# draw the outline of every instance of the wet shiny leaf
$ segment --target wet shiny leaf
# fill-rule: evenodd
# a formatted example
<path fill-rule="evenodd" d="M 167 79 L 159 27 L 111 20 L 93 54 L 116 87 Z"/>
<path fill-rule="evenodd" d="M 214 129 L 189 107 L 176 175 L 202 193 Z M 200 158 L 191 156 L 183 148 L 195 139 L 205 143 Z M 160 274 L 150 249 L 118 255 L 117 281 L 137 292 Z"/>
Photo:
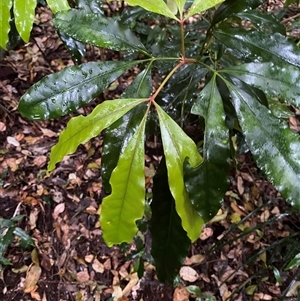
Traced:
<path fill-rule="evenodd" d="M 65 130 L 60 135 L 58 143 L 52 147 L 50 155 L 50 161 L 48 167 L 48 172 L 54 169 L 56 164 L 62 160 L 65 155 L 74 153 L 79 145 L 85 143 L 95 136 L 99 135 L 101 131 L 113 123 L 131 109 L 141 103 L 147 101 L 144 99 L 120 99 L 118 100 L 108 100 L 100 104 L 94 109 L 92 113 L 87 116 L 81 116 L 74 117 L 69 121 Z"/>
<path fill-rule="evenodd" d="M 221 96 L 216 85 L 215 75 L 201 92 L 192 110 L 193 114 L 202 115 L 205 119 L 204 145 L 203 148 L 203 160 L 202 164 L 195 168 L 191 168 L 187 164 L 185 172 L 185 182 L 191 200 L 197 211 L 206 222 L 210 220 L 219 210 L 229 183 L 229 160 L 230 156 L 229 135 L 229 131 L 225 124 L 225 115 Z"/>
<path fill-rule="evenodd" d="M 223 72 L 231 74 L 237 77 L 243 81 L 248 84 L 256 87 L 260 89 L 265 93 L 270 96 L 278 97 L 287 103 L 299 107 L 300 105 L 300 69 L 292 65 L 286 64 L 281 64 L 275 65 L 272 61 L 267 63 L 254 63 L 244 64 L 221 70 Z"/>
<path fill-rule="evenodd" d="M 47 119 L 59 117 L 74 111 L 89 102 L 99 94 L 128 69 L 139 62 L 122 62 L 108 61 L 106 62 L 91 62 L 76 66 L 67 67 L 61 71 L 47 76 L 34 85 L 21 97 L 18 109 L 23 116 L 30 119 Z"/>
<path fill-rule="evenodd" d="M 0 2 L 0 25 L 1 23 L 0 30 L 0 47 L 3 47 L 1 48 L 6 49 L 6 44 L 8 43 L 9 37 L 8 39 L 8 34 L 10 30 L 10 24 L 9 22 L 11 17 L 10 14 L 10 10 L 12 6 L 12 0 L 4 0 Z"/>
<path fill-rule="evenodd" d="M 270 61 L 279 66 L 285 63 L 291 64 L 300 68 L 300 51 L 293 41 L 277 32 L 270 35 L 269 32 L 251 31 L 244 29 L 227 27 L 223 29 L 218 29 L 213 32 L 214 36 L 227 47 L 234 50 L 238 54 L 240 59 L 244 60 L 249 59 L 261 61 Z"/>
<path fill-rule="evenodd" d="M 109 181 L 110 177 L 113 170 L 116 166 L 120 155 L 124 150 L 127 144 L 135 132 L 139 125 L 145 110 L 142 106 L 137 106 L 130 111 L 106 129 L 103 144 L 101 164 L 101 173 L 104 187 L 107 193 L 111 191 Z M 151 69 L 146 69 L 139 73 L 131 84 L 122 95 L 121 98 L 146 98 L 150 96 L 152 90 Z"/>
<path fill-rule="evenodd" d="M 262 4 L 265 0 L 247 0 L 243 1 L 237 0 L 227 0 L 222 3 L 214 15 L 211 26 L 212 26 L 221 21 L 237 13 L 250 11 L 255 8 Z"/>
<path fill-rule="evenodd" d="M 135 133 L 127 145 L 124 151 L 120 156 L 117 166 L 112 173 L 110 181 L 112 189 L 112 194 L 103 199 L 101 208 L 100 221 L 103 232 L 103 237 L 108 246 L 125 242 L 129 243 L 133 240 L 134 236 L 138 230 L 136 221 L 142 218 L 144 212 L 145 202 L 145 185 L 144 162 L 144 137 L 146 118 L 146 113 Z"/>
<path fill-rule="evenodd" d="M 166 159 L 166 163 L 168 171 L 168 175 L 170 190 L 175 201 L 176 205 L 176 210 L 182 221 L 182 226 L 187 233 L 190 240 L 195 241 L 199 236 L 204 222 L 193 206 L 190 200 L 184 184 L 183 173 L 183 165 L 187 156 L 192 167 L 196 167 L 203 161 L 198 151 L 196 145 L 191 138 L 188 137 L 172 118 L 168 115 L 154 102 L 158 114 L 164 152 Z"/>
<path fill-rule="evenodd" d="M 53 20 L 54 25 L 60 30 L 63 31 L 73 38 L 82 42 L 91 44 L 100 47 L 120 51 L 138 51 L 147 54 L 147 50 L 131 30 L 124 27 L 115 19 L 102 16 L 97 13 L 87 13 L 83 10 L 72 9 L 68 11 L 64 11 L 57 14 Z"/>
<path fill-rule="evenodd" d="M 182 227 L 180 218 L 176 211 L 174 198 L 173 198 L 169 187 L 167 170 L 165 158 L 163 158 L 160 164 L 156 175 L 153 180 L 153 198 L 151 204 L 152 215 L 150 223 L 150 230 L 152 238 L 152 244 L 151 253 L 155 261 L 156 271 L 160 281 L 172 283 L 173 280 L 178 273 L 181 266 L 188 252 L 190 244 L 190 240 Z"/>
<path fill-rule="evenodd" d="M 299 184 L 300 178 L 300 140 L 299 136 L 290 130 L 287 123 L 277 118 L 264 106 L 259 103 L 253 96 L 248 86 L 237 79 L 232 78 L 234 85 L 228 83 L 232 97 L 237 116 L 248 146 L 252 153 L 259 167 L 264 171 L 268 178 L 277 188 L 286 199 L 288 201 L 298 209 L 300 209 L 300 188 Z"/>
<path fill-rule="evenodd" d="M 16 28 L 19 34 L 24 41 L 27 42 L 29 41 L 30 35 L 34 20 L 35 16 L 35 14 L 36 0 L 26 0 L 26 2 L 22 0 L 14 0 L 14 12 L 15 22 Z"/>

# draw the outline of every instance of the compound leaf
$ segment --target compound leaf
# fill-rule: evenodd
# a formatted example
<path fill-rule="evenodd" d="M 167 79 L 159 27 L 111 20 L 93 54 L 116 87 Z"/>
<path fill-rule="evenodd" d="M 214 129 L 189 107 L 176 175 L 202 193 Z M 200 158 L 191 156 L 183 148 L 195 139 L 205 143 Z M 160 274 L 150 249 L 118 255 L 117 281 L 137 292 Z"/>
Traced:
<path fill-rule="evenodd" d="M 59 117 L 66 114 L 74 111 L 89 102 L 106 88 L 129 68 L 137 64 L 137 62 L 126 62 L 108 61 L 106 62 L 93 62 L 85 63 L 79 66 L 75 66 L 67 67 L 61 71 L 47 76 L 34 85 L 21 97 L 18 109 L 23 116 L 30 119 L 46 119 Z"/>
<path fill-rule="evenodd" d="M 225 124 L 225 116 L 222 99 L 216 84 L 216 79 L 215 75 L 202 91 L 192 109 L 193 114 L 202 115 L 205 119 L 204 145 L 203 148 L 203 160 L 202 164 L 195 168 L 187 168 L 185 172 L 185 181 L 187 189 L 189 193 L 190 199 L 197 211 L 206 222 L 216 215 L 221 205 L 225 193 L 228 187 L 229 179 L 229 160 L 230 156 L 229 131 Z M 198 106 L 202 106 L 201 110 Z"/>
<path fill-rule="evenodd" d="M 16 28 L 19 34 L 24 41 L 27 42 L 29 41 L 30 35 L 34 20 L 35 16 L 35 14 L 36 0 L 26 0 L 26 2 L 22 0 L 14 0 L 14 12 L 15 22 Z"/>
<path fill-rule="evenodd" d="M 136 131 L 144 114 L 144 108 L 141 106 L 137 106 L 123 116 L 106 129 L 104 137 L 101 161 L 101 174 L 105 191 L 109 193 L 111 192 L 109 181 L 112 171 L 116 166 L 120 155 L 124 150 L 128 142 Z M 139 73 L 134 80 L 121 96 L 121 98 L 146 98 L 150 96 L 152 90 L 151 69 L 148 68 Z"/>
<path fill-rule="evenodd" d="M 0 3 L 0 25 L 1 23 L 0 30 L 0 47 L 3 47 L 1 48 L 6 49 L 6 46 L 9 40 L 8 35 L 8 34 L 10 30 L 10 18 L 11 18 L 10 14 L 10 10 L 12 6 L 12 0 L 1 0 Z"/>
<path fill-rule="evenodd" d="M 238 118 L 241 127 L 247 144 L 252 153 L 255 158 L 258 165 L 265 173 L 269 179 L 277 188 L 283 196 L 288 201 L 298 209 L 300 209 L 300 188 L 299 184 L 300 178 L 300 140 L 299 136 L 290 130 L 286 122 L 276 118 L 268 109 L 257 101 L 253 96 L 250 87 L 236 78 L 232 78 L 233 84 L 228 84 L 231 94 L 233 102 Z"/>
<path fill-rule="evenodd" d="M 136 223 L 137 220 L 142 218 L 144 212 L 145 200 L 145 185 L 144 162 L 144 138 L 145 126 L 147 114 L 145 114 L 138 128 L 121 155 L 117 166 L 112 173 L 110 181 L 112 189 L 112 194 L 103 199 L 100 217 L 101 226 L 103 231 L 103 237 L 108 246 L 112 246 L 114 244 L 119 244 L 123 242 L 131 242 L 138 229 Z"/>
<path fill-rule="evenodd" d="M 189 238 L 194 241 L 198 238 L 202 228 L 203 220 L 193 206 L 190 200 L 184 184 L 183 173 L 183 165 L 186 158 L 189 157 L 189 163 L 194 167 L 198 166 L 203 160 L 198 152 L 197 147 L 193 140 L 187 136 L 174 120 L 161 109 L 159 105 L 154 102 L 158 114 L 161 133 L 168 172 L 169 185 L 172 195 L 175 200 L 177 212 L 181 219 L 183 228 L 187 233 Z"/>
<path fill-rule="evenodd" d="M 194 1 L 185 19 L 195 14 L 199 13 L 208 9 L 224 1 L 225 0 L 194 0 Z"/>
<path fill-rule="evenodd" d="M 155 261 L 156 271 L 160 281 L 172 283 L 173 280 L 178 273 L 183 261 L 187 255 L 190 245 L 190 240 L 187 235 L 186 231 L 182 227 L 181 220 L 175 208 L 175 202 L 169 189 L 167 169 L 164 156 L 161 161 L 156 174 L 153 180 L 153 198 L 151 204 L 151 208 L 152 214 L 150 224 L 150 229 L 152 240 L 152 244 L 151 253 Z"/>
<path fill-rule="evenodd" d="M 117 100 L 108 100 L 100 104 L 94 109 L 92 113 L 87 116 L 81 116 L 74 117 L 69 121 L 65 130 L 61 132 L 58 143 L 52 147 L 50 155 L 50 161 L 48 167 L 48 172 L 54 169 L 57 162 L 60 162 L 65 155 L 74 153 L 79 145 L 85 143 L 100 133 L 104 129 L 113 123 L 131 109 L 141 103 L 147 101 L 144 99 L 119 99 Z"/>
<path fill-rule="evenodd" d="M 97 13 L 88 13 L 84 10 L 73 9 L 68 11 L 64 11 L 57 14 L 53 20 L 54 25 L 60 30 L 65 32 L 74 39 L 100 47 L 120 51 L 139 51 L 145 54 L 148 54 L 147 50 L 133 32 L 127 28 L 124 27 L 116 20 L 102 16 Z"/>
<path fill-rule="evenodd" d="M 248 84 L 256 87 L 264 91 L 267 95 L 277 97 L 288 103 L 298 107 L 300 106 L 300 72 L 299 68 L 292 65 L 284 64 L 274 65 L 274 62 L 268 62 L 264 63 L 254 63 L 244 64 L 222 70 L 219 71 L 231 74 L 237 77 L 243 81 Z"/>

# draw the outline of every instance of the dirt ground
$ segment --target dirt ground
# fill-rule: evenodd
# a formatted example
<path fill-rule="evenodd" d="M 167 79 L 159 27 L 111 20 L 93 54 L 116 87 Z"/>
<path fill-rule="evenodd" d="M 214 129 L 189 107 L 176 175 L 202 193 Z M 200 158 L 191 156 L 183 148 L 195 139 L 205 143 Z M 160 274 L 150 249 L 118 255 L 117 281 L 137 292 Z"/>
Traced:
<path fill-rule="evenodd" d="M 51 23 L 51 12 L 40 6 L 30 42 L 26 45 L 21 44 L 14 50 L 10 50 L 0 64 L 0 217 L 8 219 L 21 214 L 25 217 L 17 224 L 33 238 L 35 246 L 24 250 L 16 239 L 4 253 L 12 265 L 5 266 L 0 274 L 0 301 L 38 300 L 47 301 L 137 300 L 141 301 L 172 300 L 179 301 L 198 300 L 297 300 L 300 274 L 297 268 L 285 272 L 285 266 L 300 250 L 300 216 L 289 207 L 256 166 L 250 154 L 241 155 L 238 160 L 239 171 L 233 169 L 231 173 L 231 183 L 226 194 L 224 203 L 215 221 L 206 225 L 200 238 L 193 244 L 174 285 L 161 284 L 157 279 L 154 267 L 145 253 L 145 273 L 139 280 L 135 270 L 136 260 L 134 256 L 135 243 L 118 247 L 108 248 L 102 239 L 98 213 L 104 193 L 102 187 L 100 171 L 102 140 L 101 135 L 78 149 L 76 153 L 65 158 L 50 175 L 45 174 L 50 149 L 57 141 L 59 132 L 63 129 L 71 116 L 67 116 L 57 120 L 34 122 L 22 118 L 17 110 L 19 99 L 28 88 L 44 76 L 74 64 L 71 57 L 60 40 Z M 113 90 L 106 91 L 97 99 L 73 115 L 86 114 L 98 103 L 107 98 L 120 95 L 126 85 L 126 78 L 121 78 Z M 114 54 L 88 46 L 85 61 L 110 60 Z M 149 152 L 146 158 L 146 173 L 150 183 L 158 158 Z M 299 111 L 289 119 L 292 127 L 299 132 Z"/>

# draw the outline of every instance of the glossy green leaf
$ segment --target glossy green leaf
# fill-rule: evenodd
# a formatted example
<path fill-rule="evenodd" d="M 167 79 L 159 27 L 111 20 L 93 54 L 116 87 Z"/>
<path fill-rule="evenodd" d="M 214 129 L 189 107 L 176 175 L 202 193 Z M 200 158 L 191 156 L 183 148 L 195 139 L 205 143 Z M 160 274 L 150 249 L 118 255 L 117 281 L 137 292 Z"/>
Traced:
<path fill-rule="evenodd" d="M 144 144 L 145 126 L 147 115 L 146 113 L 135 133 L 132 137 L 119 159 L 118 164 L 112 173 L 110 181 L 112 189 L 112 194 L 103 199 L 101 208 L 100 221 L 103 232 L 103 237 L 108 246 L 125 242 L 129 243 L 133 240 L 134 236 L 138 230 L 136 221 L 142 218 L 144 212 L 145 202 L 145 185 L 144 162 Z"/>
<path fill-rule="evenodd" d="M 34 246 L 34 243 L 30 235 L 29 235 L 22 229 L 18 227 L 15 227 L 13 234 L 19 237 L 21 241 L 20 240 L 21 245 L 23 248 L 27 248 L 31 246 Z"/>
<path fill-rule="evenodd" d="M 289 116 L 293 115 L 293 113 L 288 107 L 286 104 L 280 102 L 278 99 L 269 97 L 267 98 L 268 102 L 268 106 L 274 116 L 278 118 L 284 119 L 288 120 Z"/>
<path fill-rule="evenodd" d="M 74 39 L 100 47 L 120 51 L 137 51 L 148 54 L 146 49 L 133 32 L 123 26 L 115 19 L 102 16 L 97 13 L 87 13 L 83 10 L 73 9 L 68 11 L 64 11 L 57 14 L 53 20 L 54 25 L 60 30 L 65 32 Z"/>
<path fill-rule="evenodd" d="M 203 147 L 203 160 L 202 164 L 195 168 L 190 168 L 187 166 L 185 173 L 185 183 L 191 200 L 197 211 L 206 222 L 216 215 L 222 204 L 224 195 L 229 186 L 229 164 L 230 154 L 229 131 L 225 124 L 225 115 L 221 96 L 216 85 L 215 75 L 202 91 L 195 103 L 191 113 L 201 115 L 205 118 L 204 146 Z"/>
<path fill-rule="evenodd" d="M 69 10 L 70 8 L 69 3 L 68 5 L 68 0 L 47 0 L 47 3 L 53 13 L 57 13 L 59 11 Z"/>
<path fill-rule="evenodd" d="M 260 29 L 260 31 L 264 31 L 273 32 L 271 33 L 277 32 L 283 35 L 285 35 L 286 31 L 286 29 L 284 25 L 273 15 L 275 14 L 267 14 L 262 12 L 258 10 L 254 11 L 256 12 L 252 11 L 241 12 L 236 15 L 244 20 L 247 20 L 251 22 L 252 25 Z"/>
<path fill-rule="evenodd" d="M 194 1 L 185 19 L 198 13 L 200 13 L 220 3 L 224 1 L 225 0 L 194 0 Z"/>
<path fill-rule="evenodd" d="M 26 42 L 28 42 L 30 37 L 31 29 L 32 29 L 35 16 L 35 14 L 36 0 L 26 0 L 26 2 L 23 0 L 14 0 L 14 14 L 16 27 L 22 39 Z"/>
<path fill-rule="evenodd" d="M 58 30 L 58 33 L 60 38 L 70 53 L 71 53 L 73 61 L 78 65 L 81 61 L 81 58 L 85 56 L 86 52 L 86 49 L 85 44 L 74 39 L 65 33 Z"/>
<path fill-rule="evenodd" d="M 128 142 L 136 131 L 144 114 L 144 108 L 141 106 L 137 106 L 119 119 L 106 129 L 104 137 L 101 161 L 101 174 L 105 191 L 110 192 L 111 190 L 109 182 L 110 177 L 113 170 L 116 166 L 120 155 L 124 150 Z M 149 68 L 140 72 L 134 80 L 121 96 L 121 98 L 145 98 L 149 97 L 152 91 L 151 69 Z"/>
<path fill-rule="evenodd" d="M 300 267 L 300 253 L 298 253 L 288 264 L 285 269 L 286 271 L 294 268 L 297 267 L 297 268 Z"/>
<path fill-rule="evenodd" d="M 157 1 L 149 0 L 128 0 L 126 1 L 129 5 L 134 6 L 139 6 L 145 9 L 146 10 L 159 14 L 166 16 L 173 19 L 178 20 L 176 16 L 174 14 L 168 7 L 166 3 L 162 0 L 155 0 Z M 111 1 L 113 0 L 108 0 Z M 118 0 L 120 1 L 122 0 Z"/>
<path fill-rule="evenodd" d="M 76 2 L 79 9 L 85 10 L 88 13 L 97 13 L 103 15 L 104 15 L 103 4 L 102 0 L 77 0 Z"/>
<path fill-rule="evenodd" d="M 249 31 L 242 28 L 232 28 L 228 27 L 223 30 L 219 29 L 214 31 L 213 35 L 227 47 L 232 49 L 237 53 L 239 53 L 239 57 L 244 60 L 248 59 L 264 61 L 270 61 L 277 65 L 282 65 L 282 63 L 288 63 L 300 67 L 300 51 L 293 41 L 278 33 L 273 33 L 271 36 L 269 32 Z"/>
<path fill-rule="evenodd" d="M 255 8 L 262 4 L 265 0 L 246 0 L 242 1 L 238 0 L 227 0 L 222 3 L 214 15 L 211 26 L 215 25 L 215 24 L 240 12 L 243 12 L 250 11 Z"/>
<path fill-rule="evenodd" d="M 146 101 L 148 99 L 119 99 L 117 100 L 108 100 L 100 104 L 94 109 L 92 113 L 87 116 L 81 116 L 74 117 L 69 121 L 65 130 L 61 132 L 58 143 L 52 147 L 50 155 L 50 161 L 48 167 L 48 172 L 54 169 L 57 162 L 61 161 L 65 155 L 74 153 L 79 145 L 85 143 L 95 136 L 99 135 L 102 130 L 109 126 L 131 109 L 141 103 Z"/>
<path fill-rule="evenodd" d="M 138 63 L 138 61 L 132 62 L 109 61 L 105 62 L 93 62 L 85 63 L 79 66 L 75 66 L 67 67 L 61 71 L 47 76 L 33 86 L 21 97 L 18 109 L 23 116 L 30 119 L 46 119 L 59 117 L 74 111 L 89 102 L 99 94 L 128 69 Z"/>
<path fill-rule="evenodd" d="M 10 18 L 10 10 L 12 6 L 12 0 L 0 0 L 0 25 L 1 23 L 0 30 L 0 48 L 1 46 L 4 50 L 5 49 L 9 39 L 8 38 L 8 34 L 10 30 L 10 22 L 9 24 Z"/>
<path fill-rule="evenodd" d="M 153 197 L 151 205 L 152 216 L 150 222 L 150 229 L 152 240 L 152 244 L 151 253 L 155 261 L 156 271 L 159 281 L 172 283 L 173 280 L 178 273 L 188 252 L 190 245 L 190 240 L 182 227 L 180 218 L 176 211 L 174 198 L 173 198 L 169 188 L 167 170 L 165 158 L 163 158 L 160 163 L 159 167 L 153 181 Z"/>
<path fill-rule="evenodd" d="M 300 140 L 299 135 L 290 130 L 287 123 L 275 117 L 271 113 L 267 108 L 259 103 L 253 96 L 248 86 L 244 83 L 233 77 L 233 84 L 228 84 L 230 89 L 234 106 L 237 113 L 238 119 L 248 146 L 252 153 L 258 165 L 265 173 L 269 179 L 277 188 L 281 193 L 283 197 L 298 209 L 300 209 L 300 187 L 299 183 L 300 177 Z"/>
<path fill-rule="evenodd" d="M 196 144 L 183 131 L 172 118 L 168 115 L 154 102 L 158 114 L 164 152 L 166 159 L 166 163 L 168 171 L 168 175 L 170 190 L 175 201 L 176 205 L 176 210 L 182 221 L 182 226 L 187 233 L 189 238 L 194 241 L 198 238 L 204 222 L 193 206 L 190 200 L 184 184 L 183 173 L 183 165 L 187 156 L 192 167 L 196 167 L 202 162 L 202 158 L 198 152 Z"/>
<path fill-rule="evenodd" d="M 233 67 L 221 70 L 219 71 L 231 74 L 237 77 L 248 84 L 256 87 L 260 89 L 265 93 L 270 96 L 278 97 L 284 101 L 297 107 L 300 107 L 300 69 L 292 65 L 284 64 L 275 65 L 272 61 L 267 63 L 254 63 L 244 64 Z"/>

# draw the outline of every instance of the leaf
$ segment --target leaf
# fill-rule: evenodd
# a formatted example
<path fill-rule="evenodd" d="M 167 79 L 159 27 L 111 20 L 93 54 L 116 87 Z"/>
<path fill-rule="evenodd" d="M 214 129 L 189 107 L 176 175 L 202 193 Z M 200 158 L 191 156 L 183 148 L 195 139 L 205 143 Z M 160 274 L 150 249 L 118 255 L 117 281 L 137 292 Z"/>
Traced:
<path fill-rule="evenodd" d="M 101 208 L 100 221 L 103 232 L 103 237 L 108 246 L 112 246 L 114 244 L 119 244 L 123 242 L 131 242 L 138 229 L 136 225 L 136 221 L 142 218 L 144 212 L 145 200 L 145 186 L 144 163 L 144 136 L 146 119 L 148 110 L 141 122 L 135 133 L 132 137 L 119 159 L 118 164 L 112 173 L 110 181 L 112 189 L 112 194 L 104 199 L 103 200 Z"/>
<path fill-rule="evenodd" d="M 31 31 L 35 17 L 35 14 L 36 0 L 26 0 L 26 2 L 23 0 L 14 0 L 14 7 L 13 9 L 15 20 L 16 29 L 23 40 L 27 43 L 29 40 Z"/>
<path fill-rule="evenodd" d="M 203 220 L 194 208 L 190 201 L 184 184 L 183 173 L 183 166 L 185 158 L 188 157 L 190 164 L 194 167 L 198 166 L 201 163 L 202 159 L 193 140 L 189 138 L 170 116 L 169 116 L 154 102 L 159 118 L 159 122 L 160 126 L 164 152 L 166 159 L 166 163 L 168 171 L 168 175 L 170 190 L 174 199 L 175 199 L 176 207 L 177 212 L 181 219 L 183 228 L 187 233 L 190 240 L 194 241 L 199 237 L 203 224 Z"/>
<path fill-rule="evenodd" d="M 194 0 L 194 1 L 186 17 L 184 18 L 186 19 L 191 16 L 196 15 L 194 14 L 200 13 L 218 4 L 224 1 L 225 0 Z"/>
<path fill-rule="evenodd" d="M 171 10 L 174 15 L 176 15 L 178 11 L 178 6 L 176 2 L 175 1 L 177 0 L 167 0 L 167 5 L 170 10 Z M 181 12 L 182 14 L 182 11 Z"/>
<path fill-rule="evenodd" d="M 268 31 L 272 33 L 277 32 L 283 35 L 285 35 L 286 31 L 286 29 L 284 25 L 272 14 L 267 14 L 262 12 L 258 10 L 254 11 L 251 11 L 241 12 L 236 15 L 237 16 L 245 20 L 247 20 L 251 21 L 251 24 L 258 28 L 259 28 L 260 31 Z"/>
<path fill-rule="evenodd" d="M 285 269 L 285 271 L 290 270 L 296 267 L 298 268 L 300 265 L 300 253 L 298 253 L 288 264 Z"/>
<path fill-rule="evenodd" d="M 77 7 L 80 9 L 84 10 L 88 13 L 97 13 L 103 15 L 104 15 L 103 6 L 102 0 L 77 0 Z"/>
<path fill-rule="evenodd" d="M 18 227 L 16 227 L 13 232 L 14 234 L 15 235 L 19 237 L 21 241 L 21 244 L 23 248 L 27 248 L 31 246 L 34 246 L 34 243 L 30 235 L 29 235 L 22 229 Z"/>
<path fill-rule="evenodd" d="M 10 10 L 12 6 L 12 0 L 1 0 L 0 3 L 0 25 L 1 23 L 0 30 L 0 47 L 1 47 L 6 50 L 6 44 L 7 44 L 9 40 L 8 38 L 8 34 L 10 30 L 10 24 L 9 22 L 11 17 L 10 14 Z"/>
<path fill-rule="evenodd" d="M 137 106 L 130 111 L 106 129 L 104 137 L 101 161 L 101 173 L 104 189 L 109 193 L 111 192 L 111 188 L 109 182 L 110 177 L 113 170 L 116 166 L 120 155 L 124 150 L 128 142 L 136 131 L 141 119 L 144 114 L 144 110 L 141 106 Z M 149 97 L 152 91 L 151 68 L 148 68 L 139 73 L 131 84 L 122 95 L 121 98 L 126 98 L 130 97 L 135 98 L 145 98 Z"/>
<path fill-rule="evenodd" d="M 214 31 L 213 34 L 217 39 L 229 48 L 233 49 L 235 52 L 239 53 L 242 59 L 253 59 L 263 61 L 270 61 L 274 63 L 274 65 L 281 65 L 285 63 L 291 64 L 300 67 L 300 53 L 299 49 L 292 40 L 289 39 L 277 32 L 270 35 L 268 32 L 250 31 L 240 28 L 231 28 L 227 27 L 225 30 L 219 29 Z"/>
<path fill-rule="evenodd" d="M 120 51 L 138 51 L 143 53 L 149 55 L 146 49 L 138 38 L 134 34 L 134 33 L 127 28 L 123 27 L 120 23 L 112 18 L 108 18 L 97 13 L 88 13 L 84 10 L 73 9 L 68 11 L 64 11 L 57 14 L 53 20 L 54 25 L 60 30 L 63 31 L 73 38 L 82 42 L 91 44 L 100 47 Z"/>
<path fill-rule="evenodd" d="M 254 63 L 244 64 L 220 70 L 220 72 L 223 72 L 234 75 L 249 85 L 256 87 L 260 89 L 265 93 L 270 96 L 278 97 L 289 104 L 299 107 L 300 105 L 300 72 L 299 68 L 292 65 L 284 64 L 274 65 L 273 61 L 266 63 Z"/>
<path fill-rule="evenodd" d="M 215 25 L 215 24 L 240 12 L 245 12 L 250 11 L 255 8 L 262 4 L 265 0 L 247 0 L 243 1 L 237 0 L 227 0 L 222 3 L 217 10 L 214 15 L 214 17 L 212 21 L 211 27 Z"/>
<path fill-rule="evenodd" d="M 68 0 L 47 0 L 47 3 L 53 13 L 57 13 L 59 11 L 69 10 L 70 8 L 69 3 L 68 5 Z"/>
<path fill-rule="evenodd" d="M 96 106 L 92 113 L 87 116 L 81 116 L 74 117 L 69 121 L 65 130 L 61 132 L 58 143 L 52 147 L 50 155 L 50 161 L 48 167 L 48 172 L 54 169 L 57 162 L 60 162 L 65 155 L 74 153 L 79 145 L 85 143 L 100 133 L 104 129 L 113 123 L 131 109 L 141 103 L 146 101 L 148 99 L 119 99 L 112 101 L 108 100 Z"/>
<path fill-rule="evenodd" d="M 105 62 L 90 62 L 77 66 L 67 67 L 61 71 L 47 76 L 34 85 L 21 97 L 19 105 L 19 110 L 22 116 L 31 119 L 47 119 L 59 117 L 74 111 L 86 104 L 99 94 L 128 69 L 138 63 L 138 61 L 132 62 L 126 62 L 109 61 Z"/>
<path fill-rule="evenodd" d="M 209 221 L 212 217 L 216 215 L 221 206 L 224 195 L 228 187 L 229 181 L 229 162 L 230 154 L 229 131 L 225 124 L 225 115 L 221 96 L 216 85 L 216 77 L 214 76 L 201 92 L 192 109 L 192 113 L 202 115 L 205 119 L 204 145 L 203 148 L 203 160 L 202 164 L 195 168 L 186 167 L 185 176 L 185 183 L 192 203 L 205 222 Z"/>
<path fill-rule="evenodd" d="M 263 170 L 269 179 L 277 188 L 285 199 L 293 205 L 296 209 L 300 209 L 300 186 L 298 185 L 300 177 L 300 140 L 299 136 L 291 131 L 286 123 L 279 119 L 275 118 L 267 108 L 259 103 L 252 95 L 251 91 L 247 85 L 235 78 L 232 78 L 233 84 L 228 84 L 237 116 L 248 146 L 257 162 L 258 166 Z"/>
<path fill-rule="evenodd" d="M 136 6 L 136 5 L 140 6 L 145 9 L 152 12 L 166 16 L 172 19 L 178 20 L 178 19 L 168 7 L 166 3 L 162 0 L 158 0 L 154 1 L 150 0 L 127 0 L 126 2 L 131 6 Z M 108 0 L 111 1 L 113 0 Z M 122 0 L 118 0 L 120 1 Z"/>
<path fill-rule="evenodd" d="M 163 157 L 161 161 L 156 174 L 153 179 L 153 198 L 151 203 L 152 215 L 150 222 L 150 230 L 152 238 L 152 243 L 151 254 L 155 261 L 157 275 L 160 281 L 171 283 L 177 274 L 188 252 L 190 245 L 190 240 L 187 235 L 186 231 L 182 227 L 181 220 L 175 209 L 175 202 L 169 188 L 167 170 L 165 158 Z"/>

